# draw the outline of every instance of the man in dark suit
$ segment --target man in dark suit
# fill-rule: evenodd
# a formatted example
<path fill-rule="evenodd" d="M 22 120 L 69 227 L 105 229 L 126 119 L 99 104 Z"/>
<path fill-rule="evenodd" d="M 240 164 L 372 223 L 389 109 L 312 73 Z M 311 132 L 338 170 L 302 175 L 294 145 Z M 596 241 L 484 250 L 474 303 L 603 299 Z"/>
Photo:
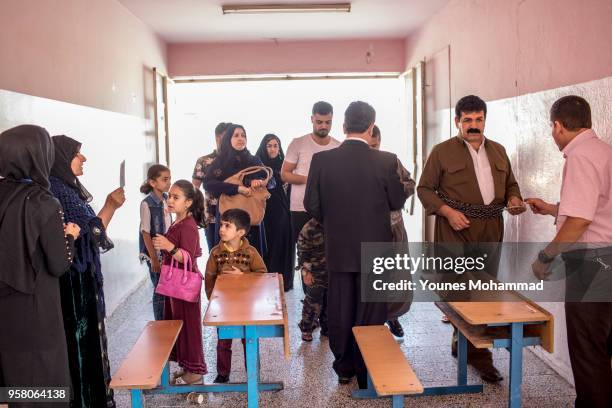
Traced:
<path fill-rule="evenodd" d="M 306 212 L 323 223 L 326 239 L 325 250 L 329 280 L 328 295 L 328 325 L 330 346 L 335 358 L 333 366 L 342 384 L 348 383 L 356 373 L 360 388 L 367 387 L 367 371 L 352 333 L 352 327 L 366 325 L 383 325 L 387 319 L 387 303 L 361 302 L 361 242 L 392 242 L 389 212 L 403 208 L 406 196 L 397 172 L 397 158 L 394 154 L 374 150 L 369 147 L 375 120 L 375 110 L 367 103 L 359 101 L 350 104 L 345 113 L 344 126 L 345 140 L 337 149 L 316 153 L 313 157 L 308 176 L 304 202 Z"/>

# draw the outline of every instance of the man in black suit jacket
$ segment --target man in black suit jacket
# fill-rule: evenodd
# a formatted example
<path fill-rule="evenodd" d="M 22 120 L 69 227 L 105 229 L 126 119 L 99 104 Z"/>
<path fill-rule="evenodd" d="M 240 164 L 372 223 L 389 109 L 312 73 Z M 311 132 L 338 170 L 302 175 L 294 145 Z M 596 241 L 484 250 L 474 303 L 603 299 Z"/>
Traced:
<path fill-rule="evenodd" d="M 367 303 L 361 301 L 361 242 L 392 242 L 389 211 L 402 209 L 406 199 L 403 187 L 398 176 L 396 155 L 371 149 L 369 145 L 375 120 L 375 110 L 367 103 L 358 101 L 350 104 L 345 113 L 344 132 L 347 138 L 338 148 L 318 153 L 313 156 L 308 176 L 304 204 L 308 213 L 323 223 L 325 234 L 325 252 L 329 279 L 328 296 L 328 315 L 329 343 L 335 358 L 333 365 L 341 383 L 348 383 L 356 373 L 360 389 L 367 386 L 367 372 L 361 355 L 353 337 L 352 330 L 353 326 L 384 324 L 387 319 L 387 303 Z"/>

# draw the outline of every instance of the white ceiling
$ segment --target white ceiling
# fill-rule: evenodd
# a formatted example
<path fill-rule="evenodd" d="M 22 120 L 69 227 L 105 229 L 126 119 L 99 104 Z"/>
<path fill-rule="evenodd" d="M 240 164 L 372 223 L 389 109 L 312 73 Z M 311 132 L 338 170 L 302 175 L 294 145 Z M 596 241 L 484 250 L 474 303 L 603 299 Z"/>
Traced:
<path fill-rule="evenodd" d="M 259 41 L 271 39 L 288 40 L 326 39 L 404 38 L 447 4 L 448 0 L 283 0 L 279 1 L 253 0 L 118 0 L 129 10 L 157 33 L 161 38 L 170 43 L 187 42 Z M 221 4 L 288 3 L 338 3 L 345 1 L 351 1 L 351 13 L 328 13 L 249 15 L 222 15 Z"/>

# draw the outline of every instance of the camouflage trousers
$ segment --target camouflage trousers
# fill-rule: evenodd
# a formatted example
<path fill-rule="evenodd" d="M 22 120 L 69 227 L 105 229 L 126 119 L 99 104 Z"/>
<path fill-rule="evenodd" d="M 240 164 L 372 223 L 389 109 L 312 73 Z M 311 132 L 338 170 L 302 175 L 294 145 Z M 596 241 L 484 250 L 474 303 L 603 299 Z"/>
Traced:
<path fill-rule="evenodd" d="M 324 269 L 323 271 L 312 271 L 314 283 L 310 286 L 306 286 L 305 295 L 302 312 L 302 319 L 298 325 L 301 331 L 307 333 L 311 333 L 319 325 L 323 333 L 327 333 L 327 290 L 328 284 L 327 277 L 327 273 Z"/>

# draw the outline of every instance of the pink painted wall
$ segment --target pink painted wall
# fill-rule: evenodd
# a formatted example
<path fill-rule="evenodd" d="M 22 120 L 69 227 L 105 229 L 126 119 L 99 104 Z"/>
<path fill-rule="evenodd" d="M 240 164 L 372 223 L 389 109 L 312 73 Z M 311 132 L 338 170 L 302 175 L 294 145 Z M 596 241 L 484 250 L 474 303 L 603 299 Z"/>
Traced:
<path fill-rule="evenodd" d="M 222 75 L 247 74 L 294 73 L 331 73 L 354 72 L 402 72 L 405 64 L 405 48 L 403 39 L 396 40 L 365 40 L 325 41 L 259 42 L 168 44 L 169 71 L 171 76 Z M 369 64 L 366 58 L 366 54 L 369 50 L 373 53 Z"/>
<path fill-rule="evenodd" d="M 35 0 L 3 0 L 0 15 L 1 32 L 0 45 L 0 89 L 8 90 L 91 107 L 145 117 L 147 99 L 151 92 L 151 67 L 158 67 L 166 71 L 166 46 L 138 19 L 116 0 L 87 1 L 79 0 L 45 1 Z"/>
<path fill-rule="evenodd" d="M 581 2 L 573 0 L 450 0 L 452 1 L 416 33 L 406 40 L 406 66 L 410 67 L 423 59 L 430 59 L 437 51 L 451 44 L 451 95 L 453 104 L 460 96 L 474 92 L 487 100 L 497 99 L 599 79 L 612 75 L 612 49 L 609 42 L 612 37 L 612 0 L 590 0 Z"/>

